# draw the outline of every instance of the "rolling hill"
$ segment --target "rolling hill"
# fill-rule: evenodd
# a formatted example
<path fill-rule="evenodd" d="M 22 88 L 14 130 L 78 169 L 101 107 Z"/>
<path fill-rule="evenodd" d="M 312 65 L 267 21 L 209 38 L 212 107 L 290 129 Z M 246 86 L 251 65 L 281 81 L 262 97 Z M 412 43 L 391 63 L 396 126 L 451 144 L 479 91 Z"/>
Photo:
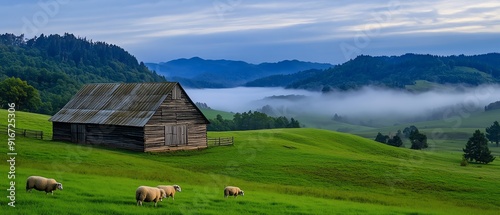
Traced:
<path fill-rule="evenodd" d="M 318 129 L 275 129 L 269 130 L 230 132 L 208 132 L 209 137 L 231 136 L 235 138 L 235 146 L 217 147 L 204 150 L 167 153 L 141 153 L 110 149 L 97 146 L 78 145 L 54 141 L 16 138 L 16 208 L 4 206 L 2 212 L 9 214 L 154 214 L 160 213 L 177 214 L 408 214 L 496 214 L 500 208 L 498 187 L 500 183 L 500 166 L 497 161 L 487 165 L 472 165 L 460 167 L 460 152 L 432 150 L 417 151 L 387 146 L 358 136 Z M 140 185 L 155 185 L 160 184 L 179 184 L 183 191 L 177 194 L 175 200 L 163 200 L 156 209 L 150 203 L 142 207 L 136 206 L 134 197 L 135 189 Z M 38 192 L 24 193 L 24 181 L 30 175 L 42 175 L 55 178 L 64 184 L 64 190 L 57 190 L 53 196 Z M 20 125 L 30 128 L 50 128 L 48 116 L 17 112 Z M 225 185 L 238 185 L 246 192 L 244 197 L 223 199 L 222 190 Z M 7 190 L 8 178 L 0 180 L 3 188 Z M 0 167 L 7 172 L 8 162 L 1 162 Z M 7 153 L 7 147 L 0 147 L 0 153 Z M 0 116 L 6 116 L 6 110 L 0 110 Z M 0 139 L 7 139 L 6 134 L 0 134 Z M 1 204 L 6 204 L 8 199 L 4 198 Z"/>

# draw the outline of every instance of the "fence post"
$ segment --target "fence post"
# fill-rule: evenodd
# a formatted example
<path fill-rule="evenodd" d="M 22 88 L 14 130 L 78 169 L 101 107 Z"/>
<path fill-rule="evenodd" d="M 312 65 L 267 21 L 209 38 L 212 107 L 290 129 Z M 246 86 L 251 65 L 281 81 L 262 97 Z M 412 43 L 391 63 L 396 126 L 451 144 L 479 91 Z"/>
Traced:
<path fill-rule="evenodd" d="M 42 141 L 43 139 L 43 131 L 42 130 L 40 134 Z"/>

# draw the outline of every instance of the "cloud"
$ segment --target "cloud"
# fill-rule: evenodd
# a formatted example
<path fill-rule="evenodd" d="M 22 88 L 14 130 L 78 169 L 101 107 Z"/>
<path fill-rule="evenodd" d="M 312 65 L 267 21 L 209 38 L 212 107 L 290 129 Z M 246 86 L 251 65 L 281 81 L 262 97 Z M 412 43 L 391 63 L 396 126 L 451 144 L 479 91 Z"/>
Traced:
<path fill-rule="evenodd" d="M 302 90 L 277 88 L 248 88 L 242 87 L 226 89 L 185 89 L 193 101 L 205 103 L 211 108 L 230 112 L 245 112 L 250 110 L 255 111 L 266 105 L 270 105 L 282 114 L 290 116 L 302 115 L 331 117 L 335 114 L 350 118 L 364 118 L 397 120 L 398 119 L 413 119 L 417 117 L 423 117 L 438 113 L 443 117 L 451 117 L 450 113 L 459 114 L 468 114 L 482 110 L 487 104 L 500 100 L 500 85 L 484 85 L 474 88 L 457 86 L 421 93 L 413 93 L 401 90 L 366 87 L 356 91 L 340 92 L 334 92 L 327 94 Z M 280 98 L 269 99 L 269 97 L 282 95 L 299 95 L 303 97 L 288 100 Z"/>
<path fill-rule="evenodd" d="M 393 47 L 409 47 L 408 52 L 427 46 L 426 52 L 432 54 L 451 48 L 444 44 L 440 45 L 428 40 L 421 40 L 409 45 L 408 40 L 422 36 L 428 37 L 445 35 L 452 37 L 457 34 L 469 34 L 477 36 L 476 45 L 462 51 L 478 50 L 487 44 L 480 39 L 483 35 L 500 33 L 500 2 L 489 0 L 479 2 L 421 1 L 389 1 L 385 0 L 369 1 L 335 1 L 319 0 L 303 2 L 293 1 L 267 1 L 219 0 L 205 1 L 183 0 L 162 1 L 158 0 L 136 1 L 129 0 L 121 1 L 116 0 L 104 1 L 91 0 L 81 1 L 66 0 L 64 4 L 60 4 L 56 14 L 51 14 L 43 25 L 37 27 L 37 32 L 25 36 L 32 37 L 41 34 L 63 33 L 67 32 L 96 41 L 103 41 L 121 46 L 135 55 L 142 61 L 164 61 L 182 57 L 202 56 L 209 59 L 222 58 L 243 60 L 252 62 L 275 61 L 290 59 L 336 63 L 341 63 L 356 55 L 373 52 L 374 47 L 382 48 L 385 55 L 394 55 Z M 16 1 L 3 1 L 0 10 L 1 28 L 10 33 L 23 34 L 24 17 L 31 21 L 39 13 L 45 13 L 41 4 L 57 2 L 63 0 L 47 0 L 45 1 L 27 1 L 21 4 Z M 345 42 L 358 49 L 352 56 L 347 55 L 338 46 Z M 383 47 L 381 43 L 389 39 L 391 43 L 389 47 Z M 471 42 L 463 39 L 462 44 Z"/>

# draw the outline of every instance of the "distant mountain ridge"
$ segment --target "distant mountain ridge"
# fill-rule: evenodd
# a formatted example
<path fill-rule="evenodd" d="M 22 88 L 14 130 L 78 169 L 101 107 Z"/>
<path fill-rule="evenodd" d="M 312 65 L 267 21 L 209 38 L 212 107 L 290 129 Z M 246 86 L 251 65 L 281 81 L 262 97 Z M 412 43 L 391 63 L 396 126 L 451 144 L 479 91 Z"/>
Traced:
<path fill-rule="evenodd" d="M 415 54 L 410 53 L 399 56 L 374 56 L 362 55 L 339 65 L 305 62 L 294 60 L 283 61 L 275 63 L 250 64 L 242 61 L 220 60 L 207 60 L 196 57 L 188 59 L 179 59 L 163 63 L 145 63 L 148 68 L 165 76 L 168 80 L 181 82 L 184 86 L 198 88 L 219 88 L 243 86 L 254 87 L 283 87 L 326 92 L 332 90 L 345 90 L 358 89 L 365 86 L 373 86 L 423 91 L 429 90 L 435 86 L 450 84 L 459 84 L 473 86 L 491 83 L 500 83 L 500 53 L 492 53 L 468 56 L 464 55 L 439 56 L 426 54 Z"/>
<path fill-rule="evenodd" d="M 296 73 L 290 74 L 284 74 L 274 75 L 268 76 L 251 81 L 246 83 L 244 86 L 251 87 L 285 87 L 296 82 L 309 78 L 313 77 L 317 74 L 321 73 L 323 70 L 314 69 L 310 69 L 310 70 L 301 71 Z"/>
<path fill-rule="evenodd" d="M 269 63 L 251 64 L 243 61 L 223 60 L 208 60 L 197 57 L 188 59 L 183 58 L 161 63 L 144 63 L 148 68 L 164 76 L 170 81 L 179 81 L 184 87 L 201 88 L 217 88 L 241 86 L 250 81 L 272 75 L 286 75 L 295 73 L 306 70 L 315 69 L 323 70 L 334 66 L 326 63 L 320 63 L 306 62 L 295 60 L 287 60 L 274 63 Z"/>

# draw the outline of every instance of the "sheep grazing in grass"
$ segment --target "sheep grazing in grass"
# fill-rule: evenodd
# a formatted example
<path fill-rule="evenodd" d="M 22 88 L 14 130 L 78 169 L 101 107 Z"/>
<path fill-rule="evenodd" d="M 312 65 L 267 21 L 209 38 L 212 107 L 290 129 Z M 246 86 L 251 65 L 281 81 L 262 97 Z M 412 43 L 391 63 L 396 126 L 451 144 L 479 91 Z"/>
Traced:
<path fill-rule="evenodd" d="M 181 187 L 178 185 L 158 185 L 157 188 L 159 188 L 165 191 L 166 194 L 166 198 L 172 197 L 173 201 L 176 191 L 181 192 Z"/>
<path fill-rule="evenodd" d="M 55 179 L 42 177 L 40 176 L 31 176 L 27 178 L 26 189 L 27 192 L 31 192 L 33 188 L 34 189 L 40 191 L 45 191 L 47 195 L 50 192 L 53 196 L 53 191 L 58 189 L 62 190 L 63 188 L 62 184 L 57 182 Z"/>
<path fill-rule="evenodd" d="M 161 189 L 154 187 L 145 186 L 141 186 L 137 188 L 136 193 L 136 197 L 137 205 L 142 205 L 143 202 L 154 202 L 154 206 L 156 207 L 158 201 L 162 201 L 162 199 L 166 197 L 165 191 Z"/>
<path fill-rule="evenodd" d="M 224 198 L 227 198 L 229 196 L 234 196 L 235 198 L 239 195 L 244 196 L 244 191 L 242 190 L 238 187 L 231 186 L 227 186 L 226 188 L 225 186 L 224 193 Z"/>

